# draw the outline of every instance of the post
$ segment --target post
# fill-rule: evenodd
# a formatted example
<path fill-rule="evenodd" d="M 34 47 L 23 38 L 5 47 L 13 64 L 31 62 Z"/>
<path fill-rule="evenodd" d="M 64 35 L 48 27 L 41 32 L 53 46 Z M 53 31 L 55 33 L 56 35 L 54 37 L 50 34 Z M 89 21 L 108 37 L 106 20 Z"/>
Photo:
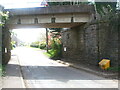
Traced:
<path fill-rule="evenodd" d="M 46 47 L 48 53 L 48 29 L 46 27 Z"/>

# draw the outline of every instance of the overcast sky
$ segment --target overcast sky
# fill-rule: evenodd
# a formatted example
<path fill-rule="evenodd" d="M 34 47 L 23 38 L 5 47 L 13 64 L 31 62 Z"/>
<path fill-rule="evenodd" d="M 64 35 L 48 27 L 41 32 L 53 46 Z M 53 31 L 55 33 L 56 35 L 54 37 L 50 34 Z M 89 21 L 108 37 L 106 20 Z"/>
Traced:
<path fill-rule="evenodd" d="M 41 2 L 52 1 L 60 2 L 67 1 L 88 1 L 86 0 L 0 0 L 0 4 L 2 5 L 6 8 L 20 8 L 33 7 L 44 7 L 44 5 L 41 5 Z M 117 0 L 96 0 L 97 1 L 102 2 L 115 1 Z M 90 1 L 95 1 L 93 0 L 87 0 Z M 119 2 L 120 0 L 118 0 Z"/>
<path fill-rule="evenodd" d="M 41 7 L 41 2 L 45 0 L 0 0 L 0 4 L 4 6 L 6 8 L 19 8 L 32 7 Z"/>

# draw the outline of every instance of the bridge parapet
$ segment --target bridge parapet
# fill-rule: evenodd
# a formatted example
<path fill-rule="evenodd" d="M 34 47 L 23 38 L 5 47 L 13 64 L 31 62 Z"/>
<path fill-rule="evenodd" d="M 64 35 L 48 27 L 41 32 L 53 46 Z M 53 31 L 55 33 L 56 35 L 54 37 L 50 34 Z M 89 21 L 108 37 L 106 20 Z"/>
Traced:
<path fill-rule="evenodd" d="M 42 7 L 31 8 L 27 8 L 13 9 L 5 9 L 8 11 L 13 15 L 26 15 L 31 14 L 29 15 L 34 15 L 39 14 L 37 15 L 44 14 L 56 14 L 71 13 L 94 13 L 94 6 L 92 5 L 65 5 L 63 6 L 56 6 Z"/>
<path fill-rule="evenodd" d="M 27 26 L 28 27 L 35 27 L 39 28 L 37 27 L 48 28 L 70 28 L 75 26 L 80 25 L 83 23 L 90 22 L 92 17 L 92 14 L 94 14 L 94 7 L 91 5 L 77 5 L 73 6 L 75 5 L 70 6 L 66 5 L 67 6 L 56 6 L 33 8 L 14 9 L 7 9 L 5 10 L 9 11 L 11 16 L 9 24 L 10 28 L 18 28 Z"/>

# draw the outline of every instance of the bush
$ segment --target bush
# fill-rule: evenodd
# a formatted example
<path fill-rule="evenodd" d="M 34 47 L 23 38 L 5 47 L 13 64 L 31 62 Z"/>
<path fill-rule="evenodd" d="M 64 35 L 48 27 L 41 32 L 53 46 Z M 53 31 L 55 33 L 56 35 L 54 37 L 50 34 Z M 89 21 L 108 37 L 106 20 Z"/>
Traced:
<path fill-rule="evenodd" d="M 48 53 L 51 55 L 51 58 L 57 59 L 61 57 L 62 55 L 62 46 L 60 42 L 59 44 L 59 40 L 55 40 L 53 39 L 51 47 L 52 47 L 51 51 L 50 49 Z"/>
<path fill-rule="evenodd" d="M 31 47 L 39 48 L 39 45 L 32 44 L 32 45 L 29 46 Z"/>
<path fill-rule="evenodd" d="M 30 46 L 31 47 L 43 49 L 46 49 L 46 43 L 44 42 L 32 42 Z"/>
<path fill-rule="evenodd" d="M 16 46 L 16 42 L 15 41 L 11 41 L 11 50 L 13 50 Z"/>
<path fill-rule="evenodd" d="M 31 47 L 39 48 L 39 43 L 41 42 L 32 42 L 30 46 Z"/>
<path fill-rule="evenodd" d="M 46 49 L 46 44 L 45 43 L 41 43 L 40 45 L 40 49 Z"/>

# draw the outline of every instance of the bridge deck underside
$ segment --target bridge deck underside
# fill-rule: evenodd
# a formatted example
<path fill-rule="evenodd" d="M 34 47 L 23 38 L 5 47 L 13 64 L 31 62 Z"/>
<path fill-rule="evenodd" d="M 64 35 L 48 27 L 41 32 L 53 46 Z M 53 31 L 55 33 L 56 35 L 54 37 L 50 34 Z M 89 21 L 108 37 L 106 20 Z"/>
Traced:
<path fill-rule="evenodd" d="M 70 28 L 80 25 L 85 23 L 44 23 L 46 24 L 40 23 L 42 24 L 9 24 L 9 26 L 11 29 L 24 28 Z"/>

